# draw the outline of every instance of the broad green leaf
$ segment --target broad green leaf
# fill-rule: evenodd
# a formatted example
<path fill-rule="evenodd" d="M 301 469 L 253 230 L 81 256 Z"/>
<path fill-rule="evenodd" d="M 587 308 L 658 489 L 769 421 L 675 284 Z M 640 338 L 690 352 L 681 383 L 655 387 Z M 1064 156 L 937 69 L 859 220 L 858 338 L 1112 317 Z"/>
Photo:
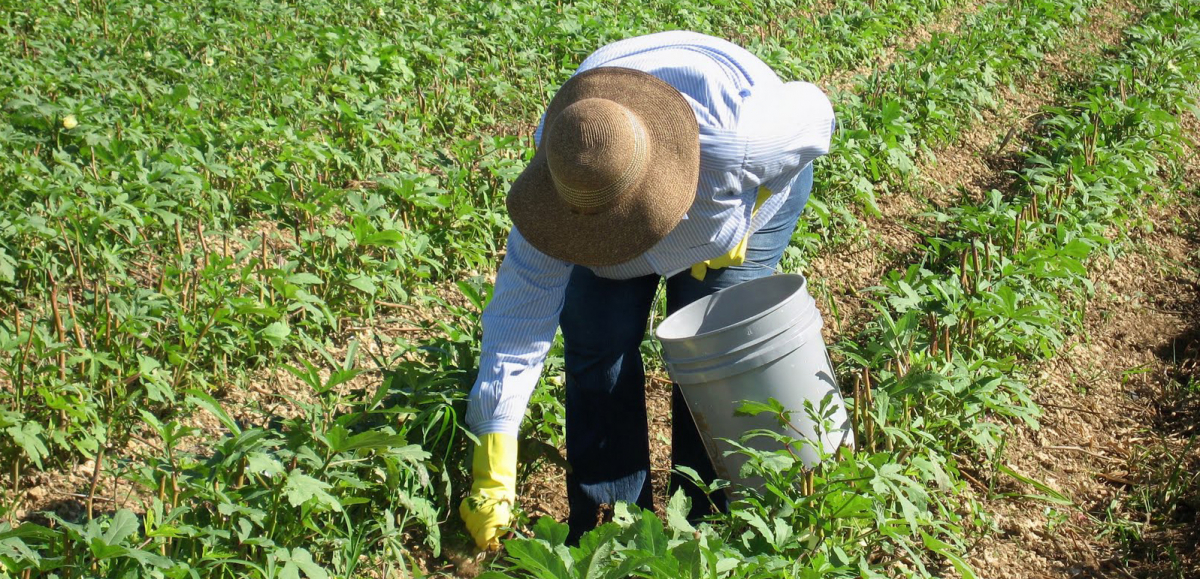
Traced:
<path fill-rule="evenodd" d="M 704 559 L 699 540 L 689 539 L 672 549 L 671 554 L 679 563 L 679 567 L 682 572 L 682 577 L 695 578 L 701 578 Z"/>
<path fill-rule="evenodd" d="M 602 579 L 605 575 L 605 570 L 614 551 L 611 536 L 597 545 L 591 552 L 581 563 L 586 563 L 586 571 L 582 578 L 586 579 Z"/>
<path fill-rule="evenodd" d="M 17 446 L 21 448 L 29 459 L 39 470 L 43 468 L 41 460 L 49 455 L 49 451 L 42 439 L 43 428 L 39 424 L 32 422 L 25 422 L 16 426 L 11 426 L 4 430 Z"/>
<path fill-rule="evenodd" d="M 970 565 L 964 560 L 961 557 L 952 546 L 930 535 L 924 531 L 920 532 L 924 545 L 928 548 L 948 559 L 955 568 L 964 579 L 978 579 Z"/>
<path fill-rule="evenodd" d="M 138 521 L 136 516 L 130 511 L 126 509 L 121 509 L 116 512 L 110 521 L 108 529 L 101 539 L 107 544 L 112 545 L 118 545 L 138 529 Z"/>
<path fill-rule="evenodd" d="M 539 579 L 562 579 L 570 576 L 562 559 L 549 550 L 543 542 L 535 540 L 513 540 L 505 543 L 505 547 L 510 557 L 514 559 L 522 568 L 530 572 Z"/>
<path fill-rule="evenodd" d="M 632 576 L 632 572 L 637 569 L 646 565 L 651 558 L 650 556 L 635 553 L 623 552 L 622 554 L 625 558 L 616 565 L 607 567 L 607 570 L 600 576 L 604 579 L 626 579 Z"/>
<path fill-rule="evenodd" d="M 38 524 L 26 522 L 16 528 L 0 531 L 0 540 L 4 540 L 12 538 L 35 538 L 43 540 L 56 538 L 59 534 L 54 531 Z M 6 527 L 8 523 L 0 523 L 0 528 Z"/>
<path fill-rule="evenodd" d="M 719 560 L 715 566 L 716 573 L 719 575 L 723 575 L 736 568 L 741 564 L 741 560 L 733 558 L 724 558 Z"/>
<path fill-rule="evenodd" d="M 220 403 L 210 395 L 204 392 L 197 390 L 187 390 L 187 400 L 191 403 L 196 405 L 207 411 L 219 420 L 222 425 L 235 435 L 241 434 L 242 430 L 235 420 L 231 417 Z"/>
<path fill-rule="evenodd" d="M 403 234 L 396 230 L 383 230 L 368 235 L 362 238 L 361 245 L 368 246 L 376 246 L 395 247 L 404 240 Z"/>
<path fill-rule="evenodd" d="M 136 560 L 141 566 L 146 567 L 166 568 L 174 566 L 175 562 L 159 554 L 136 548 L 127 548 L 123 554 L 123 556 Z"/>
<path fill-rule="evenodd" d="M 276 347 L 281 347 L 285 339 L 290 335 L 291 331 L 286 322 L 282 321 L 276 321 L 264 328 L 260 333 L 269 343 Z"/>
<path fill-rule="evenodd" d="M 759 515 L 755 512 L 747 510 L 738 510 L 732 514 L 743 520 L 756 530 L 760 536 L 773 546 L 778 547 L 772 530 L 766 521 Z"/>
<path fill-rule="evenodd" d="M 6 560 L 10 561 L 10 566 L 12 561 L 21 562 L 22 560 L 32 562 L 36 562 L 41 557 L 23 541 L 17 538 L 0 539 L 0 561 Z"/>
<path fill-rule="evenodd" d="M 1019 473 L 1005 464 L 999 464 L 997 467 L 999 471 L 1035 488 L 1048 496 L 1042 497 L 1036 497 L 1053 503 L 1063 505 L 1073 505 L 1075 502 L 1060 492 L 1037 480 Z"/>
<path fill-rule="evenodd" d="M 652 512 L 647 510 L 641 512 L 641 518 L 637 525 L 638 531 L 635 544 L 640 549 L 655 556 L 660 556 L 666 553 L 669 540 L 665 533 L 662 521 Z"/>
<path fill-rule="evenodd" d="M 287 277 L 286 282 L 297 285 L 319 285 L 324 282 L 317 276 L 311 273 L 302 272 L 293 274 Z"/>
<path fill-rule="evenodd" d="M 289 473 L 284 489 L 285 495 L 292 506 L 298 507 L 312 500 L 317 505 L 339 512 L 343 509 L 337 499 L 325 491 L 331 487 L 331 485 L 302 473 L 298 470 L 293 470 Z"/>
<path fill-rule="evenodd" d="M 362 449 L 379 449 L 401 447 L 407 443 L 402 435 L 390 435 L 380 431 L 367 431 L 349 437 L 344 428 L 338 425 L 327 434 L 327 439 L 331 446 L 331 450 L 336 453 L 347 452 Z"/>
<path fill-rule="evenodd" d="M 774 414 L 782 414 L 786 409 L 776 399 L 772 398 L 765 402 L 750 400 L 742 400 L 736 411 L 736 414 L 746 416 L 754 416 L 765 413 Z"/>
<path fill-rule="evenodd" d="M 562 545 L 565 544 L 569 533 L 569 527 L 565 524 L 555 521 L 552 517 L 545 516 L 539 518 L 533 526 L 533 536 L 537 539 L 543 540 L 552 546 Z"/>
<path fill-rule="evenodd" d="M 324 569 L 313 561 L 311 554 L 305 548 L 294 548 L 291 552 L 291 561 L 310 579 L 328 579 L 328 575 Z"/>
<path fill-rule="evenodd" d="M 377 291 L 377 287 L 371 278 L 365 275 L 358 274 L 347 278 L 347 283 L 351 286 L 369 295 L 375 295 Z"/>
<path fill-rule="evenodd" d="M 113 545 L 106 543 L 101 537 L 93 537 L 88 542 L 89 550 L 94 558 L 98 560 L 104 560 L 122 556 L 129 552 L 127 548 L 121 545 Z"/>
<path fill-rule="evenodd" d="M 3 247 L 0 247 L 0 281 L 8 282 L 10 283 L 16 280 L 16 271 L 15 269 L 17 262 L 7 255 Z"/>
<path fill-rule="evenodd" d="M 692 533 L 696 529 L 688 522 L 687 518 L 690 508 L 690 499 L 684 494 L 682 490 L 677 490 L 668 503 L 667 513 L 668 523 L 671 529 L 679 533 Z"/>
<path fill-rule="evenodd" d="M 263 452 L 251 452 L 246 455 L 246 469 L 250 472 L 271 478 L 277 475 L 283 474 L 285 470 L 282 463 L 273 456 Z"/>
<path fill-rule="evenodd" d="M 410 445 L 395 447 L 387 447 L 387 455 L 415 464 L 427 460 L 432 456 L 429 452 L 417 444 L 408 444 Z"/>

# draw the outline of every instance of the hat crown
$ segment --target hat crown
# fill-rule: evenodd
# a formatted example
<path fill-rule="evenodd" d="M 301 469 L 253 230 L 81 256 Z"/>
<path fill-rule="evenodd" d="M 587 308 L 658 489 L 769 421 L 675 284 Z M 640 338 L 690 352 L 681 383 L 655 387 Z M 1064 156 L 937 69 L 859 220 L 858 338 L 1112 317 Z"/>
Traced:
<path fill-rule="evenodd" d="M 588 98 L 576 102 L 562 110 L 549 129 L 545 142 L 548 166 L 556 190 L 561 198 L 576 211 L 588 213 L 602 210 L 618 198 L 620 194 L 637 182 L 645 167 L 647 143 L 645 130 L 639 118 L 627 108 L 610 100 L 599 98 Z"/>

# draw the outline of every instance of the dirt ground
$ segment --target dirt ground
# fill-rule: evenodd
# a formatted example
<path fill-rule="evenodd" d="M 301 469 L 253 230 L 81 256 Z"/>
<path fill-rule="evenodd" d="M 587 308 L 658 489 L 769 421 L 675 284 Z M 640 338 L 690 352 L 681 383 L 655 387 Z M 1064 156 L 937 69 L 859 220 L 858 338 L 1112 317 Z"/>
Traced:
<path fill-rule="evenodd" d="M 1033 493 L 1038 491 L 1009 478 L 991 492 L 974 488 L 996 520 L 997 531 L 973 547 L 970 558 L 983 578 L 1096 577 L 1181 578 L 1200 577 L 1200 450 L 1196 443 L 1200 430 L 1200 190 L 1200 165 L 1194 155 L 1184 178 L 1192 193 L 1150 209 L 1130 251 L 1093 269 L 1097 294 L 1087 310 L 1084 326 L 1060 356 L 1040 367 L 1034 385 L 1037 403 L 1045 410 L 1041 430 L 1015 429 L 1003 458 L 1014 470 L 1065 495 L 1075 503 L 1070 507 L 993 498 L 1006 492 Z M 1194 115 L 1184 122 L 1194 148 L 1199 125 Z"/>
<path fill-rule="evenodd" d="M 1196 486 L 1200 469 L 1200 448 L 1196 448 L 1200 346 L 1200 241 L 1195 230 L 1200 223 L 1200 210 L 1193 199 L 1191 206 L 1152 214 L 1155 231 L 1141 236 L 1134 251 L 1107 264 L 1093 276 L 1098 294 L 1087 311 L 1084 331 L 1075 336 L 1062 355 L 1040 367 L 1033 383 L 1037 403 L 1045 410 L 1040 429 L 1016 428 L 1009 437 L 1003 461 L 1016 471 L 1060 493 L 1075 503 L 1070 508 L 1037 501 L 996 498 L 1006 493 L 1044 494 L 1039 490 L 1000 474 L 990 494 L 987 488 L 972 489 L 995 518 L 996 533 L 985 538 L 971 550 L 971 561 L 982 577 L 1008 578 L 1133 576 L 1138 577 L 1200 577 L 1196 547 L 1200 534 Z M 989 480 L 987 473 L 975 472 L 979 480 Z"/>

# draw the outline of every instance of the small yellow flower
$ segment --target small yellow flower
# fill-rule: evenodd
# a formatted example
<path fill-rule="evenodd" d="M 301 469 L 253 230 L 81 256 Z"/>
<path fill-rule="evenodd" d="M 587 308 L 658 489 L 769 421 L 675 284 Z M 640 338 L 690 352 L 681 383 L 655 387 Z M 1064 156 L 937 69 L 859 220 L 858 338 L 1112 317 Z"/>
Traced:
<path fill-rule="evenodd" d="M 211 57 L 205 57 L 204 62 L 205 66 L 213 66 L 215 60 Z"/>
<path fill-rule="evenodd" d="M 68 115 L 62 119 L 62 124 L 64 128 L 69 130 L 74 128 L 78 125 L 78 121 L 74 115 Z"/>

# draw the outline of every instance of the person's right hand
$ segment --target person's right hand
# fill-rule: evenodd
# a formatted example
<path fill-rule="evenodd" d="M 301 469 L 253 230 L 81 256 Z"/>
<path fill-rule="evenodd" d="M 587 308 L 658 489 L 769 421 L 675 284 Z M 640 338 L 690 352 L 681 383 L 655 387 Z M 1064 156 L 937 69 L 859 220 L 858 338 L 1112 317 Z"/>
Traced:
<path fill-rule="evenodd" d="M 491 433 L 479 437 L 472 462 L 473 480 L 471 492 L 462 502 L 459 511 L 467 529 L 480 549 L 495 550 L 499 548 L 499 539 L 504 530 L 511 525 L 513 506 L 516 496 L 517 439 L 509 434 Z"/>

